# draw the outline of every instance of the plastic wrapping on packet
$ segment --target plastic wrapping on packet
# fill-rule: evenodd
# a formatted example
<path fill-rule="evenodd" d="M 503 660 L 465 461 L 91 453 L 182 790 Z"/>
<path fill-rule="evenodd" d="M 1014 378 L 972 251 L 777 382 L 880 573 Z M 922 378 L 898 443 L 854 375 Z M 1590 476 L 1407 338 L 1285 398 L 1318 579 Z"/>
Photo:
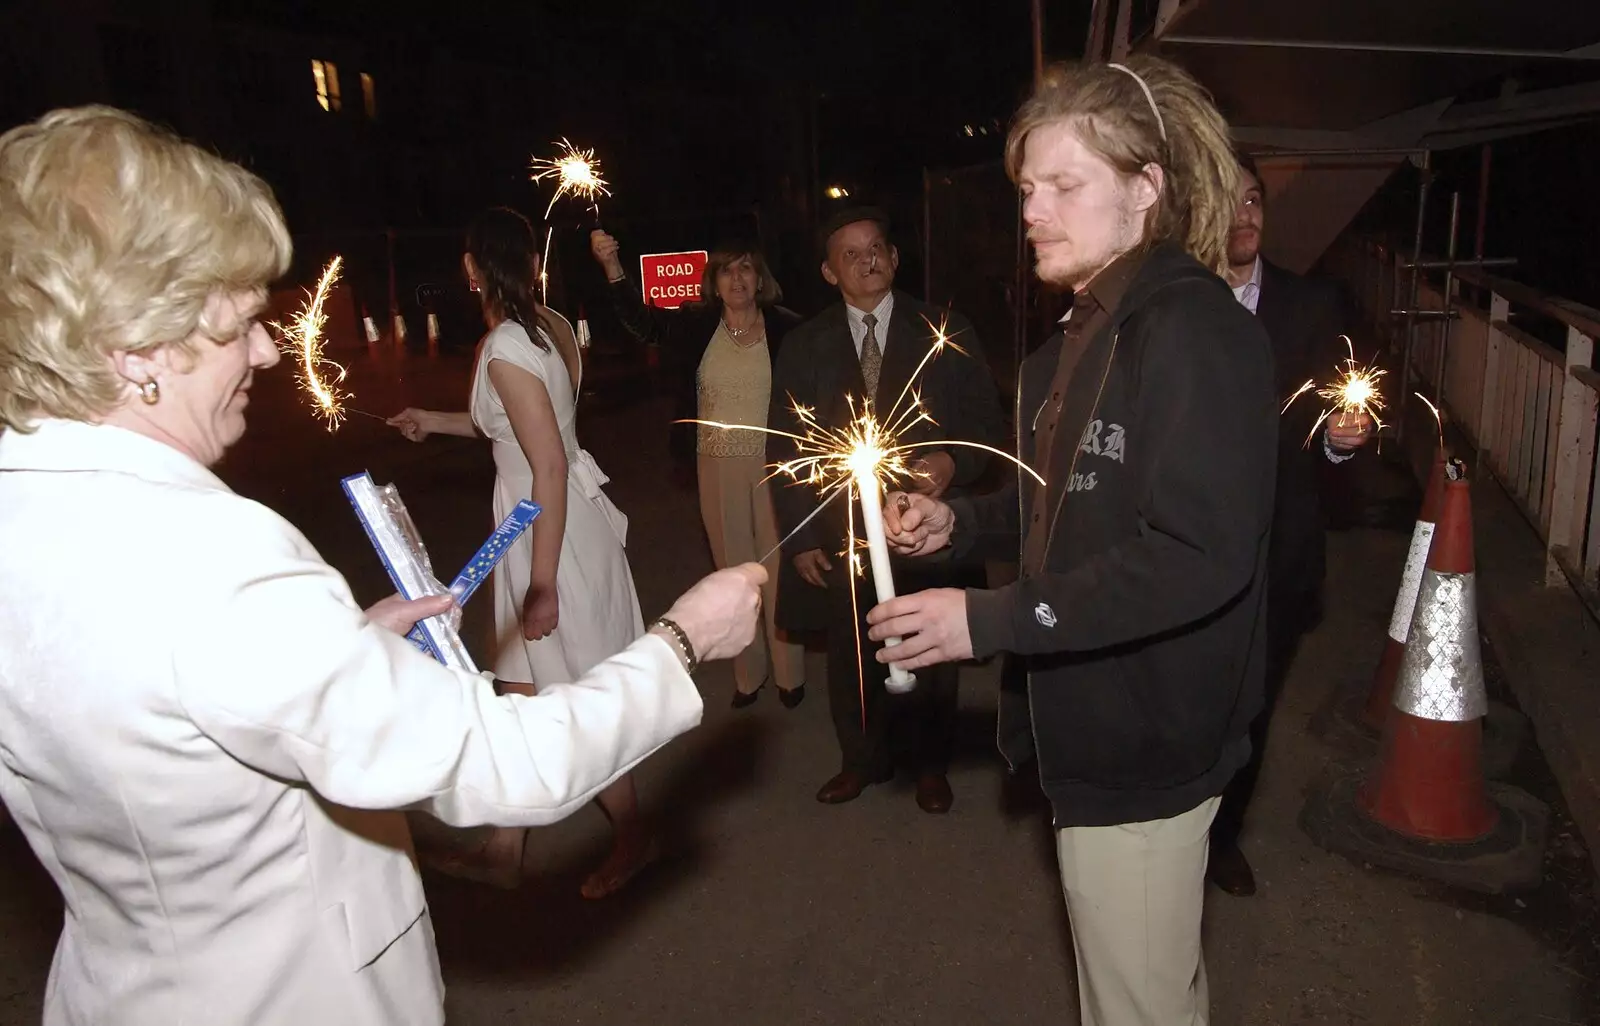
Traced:
<path fill-rule="evenodd" d="M 398 592 L 407 599 L 450 593 L 457 603 L 448 613 L 422 620 L 407 638 L 445 665 L 476 673 L 477 669 L 460 637 L 460 608 L 511 545 L 539 513 L 538 507 L 526 500 L 519 505 L 447 588 L 435 577 L 427 549 L 402 499 L 393 485 L 378 486 L 366 472 L 343 479 L 341 485 Z"/>

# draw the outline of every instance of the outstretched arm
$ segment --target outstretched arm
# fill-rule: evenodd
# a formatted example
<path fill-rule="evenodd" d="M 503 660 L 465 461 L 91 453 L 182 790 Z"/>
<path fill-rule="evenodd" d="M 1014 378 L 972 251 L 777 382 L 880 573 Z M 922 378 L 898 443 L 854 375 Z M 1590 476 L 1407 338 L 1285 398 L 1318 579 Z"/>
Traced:
<path fill-rule="evenodd" d="M 388 425 L 398 428 L 404 437 L 415 442 L 421 442 L 431 434 L 444 434 L 469 438 L 478 437 L 478 432 L 468 411 L 436 411 L 408 408 L 387 420 Z"/>

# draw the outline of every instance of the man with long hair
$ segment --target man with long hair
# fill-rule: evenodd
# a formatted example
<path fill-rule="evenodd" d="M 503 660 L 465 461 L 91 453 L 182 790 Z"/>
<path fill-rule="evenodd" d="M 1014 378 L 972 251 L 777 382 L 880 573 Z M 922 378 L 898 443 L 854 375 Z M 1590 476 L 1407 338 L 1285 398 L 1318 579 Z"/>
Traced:
<path fill-rule="evenodd" d="M 884 603 L 869 614 L 874 636 L 905 636 L 892 660 L 907 667 L 1013 652 L 1027 672 L 1026 694 L 1002 693 L 1001 749 L 1013 767 L 1033 757 L 1053 809 L 1062 882 L 1074 934 L 1083 1023 L 1199 1024 L 1209 1016 L 1200 931 L 1209 829 L 1225 785 L 1250 755 L 1249 724 L 1261 705 L 1267 559 L 1274 490 L 1277 410 L 1267 336 L 1221 280 L 1239 173 L 1223 120 L 1202 88 L 1180 68 L 1159 59 L 1135 56 L 1126 62 L 1055 70 L 1020 111 L 1007 143 L 1007 168 L 1020 187 L 1039 278 L 1074 292 L 1060 330 L 1021 368 L 1018 425 L 1020 456 L 1045 478 L 993 496 L 940 502 L 922 495 L 886 501 L 886 527 L 897 550 L 914 556 L 950 547 L 958 557 L 995 541 L 1022 544 L 1021 577 L 1005 589 L 927 591 Z"/>

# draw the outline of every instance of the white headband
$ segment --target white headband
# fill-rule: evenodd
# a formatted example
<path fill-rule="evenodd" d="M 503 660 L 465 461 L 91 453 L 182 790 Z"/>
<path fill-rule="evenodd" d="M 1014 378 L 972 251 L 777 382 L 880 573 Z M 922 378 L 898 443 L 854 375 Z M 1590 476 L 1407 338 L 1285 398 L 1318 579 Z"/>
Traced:
<path fill-rule="evenodd" d="M 1150 88 L 1141 76 L 1131 69 L 1119 63 L 1107 63 L 1108 67 L 1121 71 L 1133 78 L 1144 94 L 1157 122 L 1159 132 L 1163 142 L 1168 141 L 1163 119 Z"/>

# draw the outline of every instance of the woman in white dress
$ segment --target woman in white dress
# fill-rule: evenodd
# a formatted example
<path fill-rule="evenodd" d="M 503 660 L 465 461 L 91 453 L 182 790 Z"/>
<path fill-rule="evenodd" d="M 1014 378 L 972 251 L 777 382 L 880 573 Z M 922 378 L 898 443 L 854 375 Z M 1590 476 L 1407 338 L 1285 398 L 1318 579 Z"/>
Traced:
<path fill-rule="evenodd" d="M 497 523 L 522 499 L 531 498 L 542 510 L 529 532 L 508 552 L 493 576 L 495 623 L 492 664 L 502 690 L 532 694 L 536 687 L 571 681 L 632 643 L 645 629 L 624 547 L 628 520 L 601 491 L 607 479 L 576 439 L 574 423 L 582 366 L 574 334 L 566 319 L 536 301 L 540 259 L 535 231 L 521 213 L 496 207 L 479 216 L 469 232 L 463 263 L 471 287 L 479 292 L 488 331 L 479 348 L 468 412 L 443 412 L 408 409 L 389 421 L 415 442 L 433 433 L 489 437 L 497 470 L 493 506 Z M 623 776 L 597 798 L 614 827 L 611 855 L 582 884 L 585 897 L 600 898 L 615 892 L 657 855 L 658 847 L 639 815 L 632 776 Z M 500 879 L 520 865 L 524 830 L 496 830 L 476 855 Z"/>

